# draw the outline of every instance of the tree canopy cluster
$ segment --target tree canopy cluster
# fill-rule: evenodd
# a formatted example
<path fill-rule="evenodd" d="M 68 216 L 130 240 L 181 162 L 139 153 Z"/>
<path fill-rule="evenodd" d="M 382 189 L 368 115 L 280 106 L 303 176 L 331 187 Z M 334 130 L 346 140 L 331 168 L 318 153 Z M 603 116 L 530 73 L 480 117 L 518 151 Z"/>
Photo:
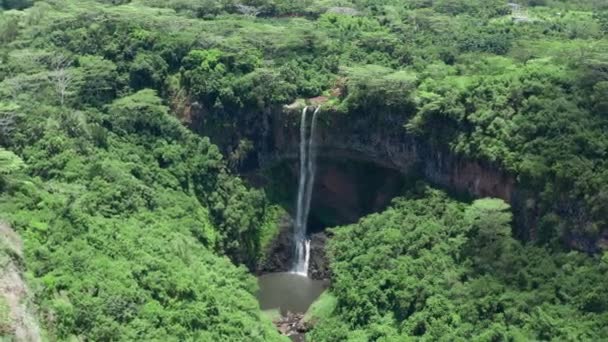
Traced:
<path fill-rule="evenodd" d="M 153 90 L 143 90 L 110 103 L 104 112 L 80 111 L 63 107 L 26 107 L 30 127 L 23 132 L 22 158 L 4 149 L 0 150 L 3 195 L 0 199 L 2 216 L 18 229 L 25 242 L 27 270 L 49 338 L 69 339 L 75 336 L 93 340 L 213 340 L 240 339 L 266 341 L 279 338 L 269 321 L 262 318 L 255 298 L 256 284 L 245 268 L 233 265 L 254 263 L 261 254 L 261 234 L 274 223 L 266 217 L 272 211 L 262 192 L 248 189 L 239 179 L 228 174 L 218 149 L 208 141 L 191 133 L 169 114 Z"/>
<path fill-rule="evenodd" d="M 195 105 L 214 124 L 231 127 L 244 112 L 262 121 L 267 111 L 305 97 L 327 96 L 326 109 L 352 116 L 399 115 L 404 131 L 460 156 L 490 163 L 515 176 L 523 187 L 540 195 L 537 211 L 540 218 L 535 246 L 510 238 L 510 215 L 505 204 L 491 199 L 463 205 L 433 191 L 396 201 L 392 208 L 352 226 L 336 228 L 329 246 L 334 281 L 329 298 L 336 302 L 310 335 L 313 340 L 440 340 L 606 340 L 606 259 L 565 251 L 560 240 L 575 235 L 596 241 L 608 228 L 608 5 L 604 0 L 521 0 L 522 11 L 499 0 L 0 0 L 0 220 L 10 222 L 25 242 L 25 267 L 47 338 L 54 340 L 226 340 L 269 341 L 282 339 L 268 321 L 262 317 L 254 297 L 257 286 L 245 268 L 254 265 L 276 232 L 277 209 L 262 190 L 253 189 L 231 172 L 230 163 L 208 139 L 194 134 L 182 125 Z M 256 148 L 241 141 L 242 149 Z"/>
<path fill-rule="evenodd" d="M 523 244 L 511 237 L 511 215 L 508 205 L 497 199 L 483 199 L 467 204 L 448 199 L 444 193 L 424 187 L 406 197 L 396 199 L 390 208 L 380 214 L 373 214 L 352 225 L 332 229 L 333 236 L 328 247 L 333 275 L 330 293 L 335 299 L 317 316 L 315 328 L 309 335 L 310 341 L 534 341 L 598 341 L 608 338 L 608 330 L 605 323 L 608 318 L 608 262 L 599 258 L 591 258 L 578 252 L 551 253 L 546 249 Z"/>

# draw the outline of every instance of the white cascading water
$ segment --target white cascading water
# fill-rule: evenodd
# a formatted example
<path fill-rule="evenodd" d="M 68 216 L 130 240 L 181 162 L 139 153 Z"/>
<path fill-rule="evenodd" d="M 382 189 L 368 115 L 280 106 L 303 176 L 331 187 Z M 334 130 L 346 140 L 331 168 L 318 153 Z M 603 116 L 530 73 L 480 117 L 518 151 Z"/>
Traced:
<path fill-rule="evenodd" d="M 316 122 L 320 107 L 315 109 L 311 122 L 310 134 L 307 139 L 306 125 L 307 113 L 309 107 L 305 107 L 302 112 L 300 127 L 300 167 L 298 191 L 296 207 L 296 218 L 294 226 L 295 260 L 292 272 L 305 276 L 308 276 L 308 271 L 310 252 L 310 240 L 306 238 L 307 222 L 311 201 L 312 191 L 314 183 L 316 164 L 316 153 L 315 136 Z"/>

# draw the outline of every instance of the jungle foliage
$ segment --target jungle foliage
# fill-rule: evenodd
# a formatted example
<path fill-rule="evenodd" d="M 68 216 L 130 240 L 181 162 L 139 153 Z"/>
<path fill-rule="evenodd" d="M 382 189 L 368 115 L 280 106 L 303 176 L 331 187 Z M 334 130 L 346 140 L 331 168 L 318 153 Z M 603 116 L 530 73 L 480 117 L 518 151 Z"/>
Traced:
<path fill-rule="evenodd" d="M 30 126 L 24 133 L 39 132 L 39 136 L 23 136 L 22 159 L 11 152 L 0 150 L 2 161 L 3 196 L 0 206 L 3 216 L 17 228 L 25 241 L 27 271 L 31 275 L 37 303 L 50 335 L 60 339 L 68 339 L 74 336 L 95 340 L 208 340 L 241 339 L 266 341 L 279 338 L 269 322 L 262 318 L 253 294 L 256 290 L 255 282 L 244 267 L 236 267 L 225 255 L 230 256 L 235 263 L 248 263 L 256 260 L 260 251 L 261 227 L 273 223 L 265 220 L 266 203 L 262 192 L 248 189 L 240 180 L 227 173 L 220 154 L 214 145 L 190 132 L 171 116 L 153 90 L 143 90 L 110 103 L 105 112 L 81 111 L 66 107 L 38 106 L 22 107 L 27 113 Z"/>
<path fill-rule="evenodd" d="M 608 330 L 604 323 L 608 318 L 608 291 L 605 284 L 608 279 L 608 262 L 599 258 L 591 258 L 579 252 L 551 253 L 546 249 L 524 244 L 512 238 L 509 206 L 499 199 L 481 199 L 469 204 L 456 202 L 440 192 L 423 187 L 407 197 L 395 199 L 389 210 L 368 216 L 356 224 L 332 229 L 333 236 L 328 247 L 333 275 L 331 294 L 335 298 L 333 304 L 322 297 L 325 310 L 317 315 L 315 329 L 308 335 L 311 341 L 505 341 L 560 340 L 566 341 L 605 340 L 608 336 Z"/>
<path fill-rule="evenodd" d="M 184 128 L 195 108 L 213 123 L 231 127 L 241 112 L 256 113 L 260 123 L 269 110 L 301 98 L 327 96 L 326 110 L 347 115 L 399 115 L 404 130 L 442 149 L 501 168 L 516 177 L 525 189 L 540 194 L 536 209 L 540 219 L 535 245 L 511 239 L 508 209 L 493 199 L 463 205 L 432 191 L 415 198 L 397 200 L 391 209 L 352 226 L 337 228 L 329 248 L 335 280 L 332 291 L 333 312 L 322 306 L 324 316 L 310 336 L 316 340 L 444 339 L 449 340 L 606 340 L 606 319 L 606 260 L 564 250 L 563 239 L 598 240 L 608 227 L 608 4 L 603 0 L 520 0 L 525 10 L 515 17 L 505 0 L 461 0 L 1 0 L 0 5 L 0 219 L 8 221 L 24 239 L 26 270 L 45 329 L 54 340 L 280 340 L 269 321 L 261 316 L 254 295 L 256 284 L 243 266 L 252 267 L 275 232 L 276 209 L 265 195 L 232 174 L 230 163 L 210 141 Z"/>

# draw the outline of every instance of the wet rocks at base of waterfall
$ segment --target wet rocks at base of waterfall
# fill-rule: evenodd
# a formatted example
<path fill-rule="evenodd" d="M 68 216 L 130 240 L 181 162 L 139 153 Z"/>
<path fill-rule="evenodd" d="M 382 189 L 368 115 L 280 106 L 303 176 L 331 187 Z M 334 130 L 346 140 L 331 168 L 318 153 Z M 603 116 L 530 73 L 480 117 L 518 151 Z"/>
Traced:
<path fill-rule="evenodd" d="M 326 254 L 325 250 L 325 246 L 328 239 L 327 234 L 324 232 L 314 233 L 311 237 L 310 257 L 308 274 L 310 278 L 317 280 L 325 280 L 330 278 L 330 274 L 329 265 Z"/>
<path fill-rule="evenodd" d="M 270 243 L 266 251 L 263 259 L 257 264 L 257 273 L 260 274 L 278 272 L 286 272 L 290 270 L 293 264 L 294 256 L 294 237 L 292 232 L 293 228 L 293 220 L 287 215 L 281 218 L 279 232 L 278 236 Z"/>
<path fill-rule="evenodd" d="M 292 340 L 300 341 L 304 341 L 304 334 L 311 328 L 308 323 L 304 319 L 304 314 L 298 313 L 293 313 L 289 312 L 282 316 L 274 322 L 274 323 L 278 330 L 282 335 L 292 337 Z"/>
<path fill-rule="evenodd" d="M 265 257 L 257 264 L 256 274 L 260 274 L 290 271 L 293 265 L 294 255 L 294 239 L 292 231 L 292 223 L 290 218 L 287 216 L 281 219 L 281 226 L 279 235 L 271 242 L 265 253 Z M 308 275 L 311 279 L 320 280 L 326 280 L 330 278 L 329 264 L 325 250 L 325 246 L 328 239 L 327 232 L 323 231 L 310 235 L 310 255 Z"/>

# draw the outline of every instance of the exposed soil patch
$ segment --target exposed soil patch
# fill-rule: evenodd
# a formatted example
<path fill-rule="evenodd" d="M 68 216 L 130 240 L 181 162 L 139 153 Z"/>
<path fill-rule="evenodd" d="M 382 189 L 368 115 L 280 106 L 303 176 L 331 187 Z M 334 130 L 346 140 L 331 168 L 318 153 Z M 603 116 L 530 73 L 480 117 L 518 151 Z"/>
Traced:
<path fill-rule="evenodd" d="M 7 336 L 11 337 L 16 341 L 41 341 L 39 329 L 37 322 L 28 305 L 29 292 L 22 276 L 22 244 L 18 235 L 6 224 L 0 223 L 0 299 L 8 309 L 7 321 L 0 328 L 0 337 Z"/>

